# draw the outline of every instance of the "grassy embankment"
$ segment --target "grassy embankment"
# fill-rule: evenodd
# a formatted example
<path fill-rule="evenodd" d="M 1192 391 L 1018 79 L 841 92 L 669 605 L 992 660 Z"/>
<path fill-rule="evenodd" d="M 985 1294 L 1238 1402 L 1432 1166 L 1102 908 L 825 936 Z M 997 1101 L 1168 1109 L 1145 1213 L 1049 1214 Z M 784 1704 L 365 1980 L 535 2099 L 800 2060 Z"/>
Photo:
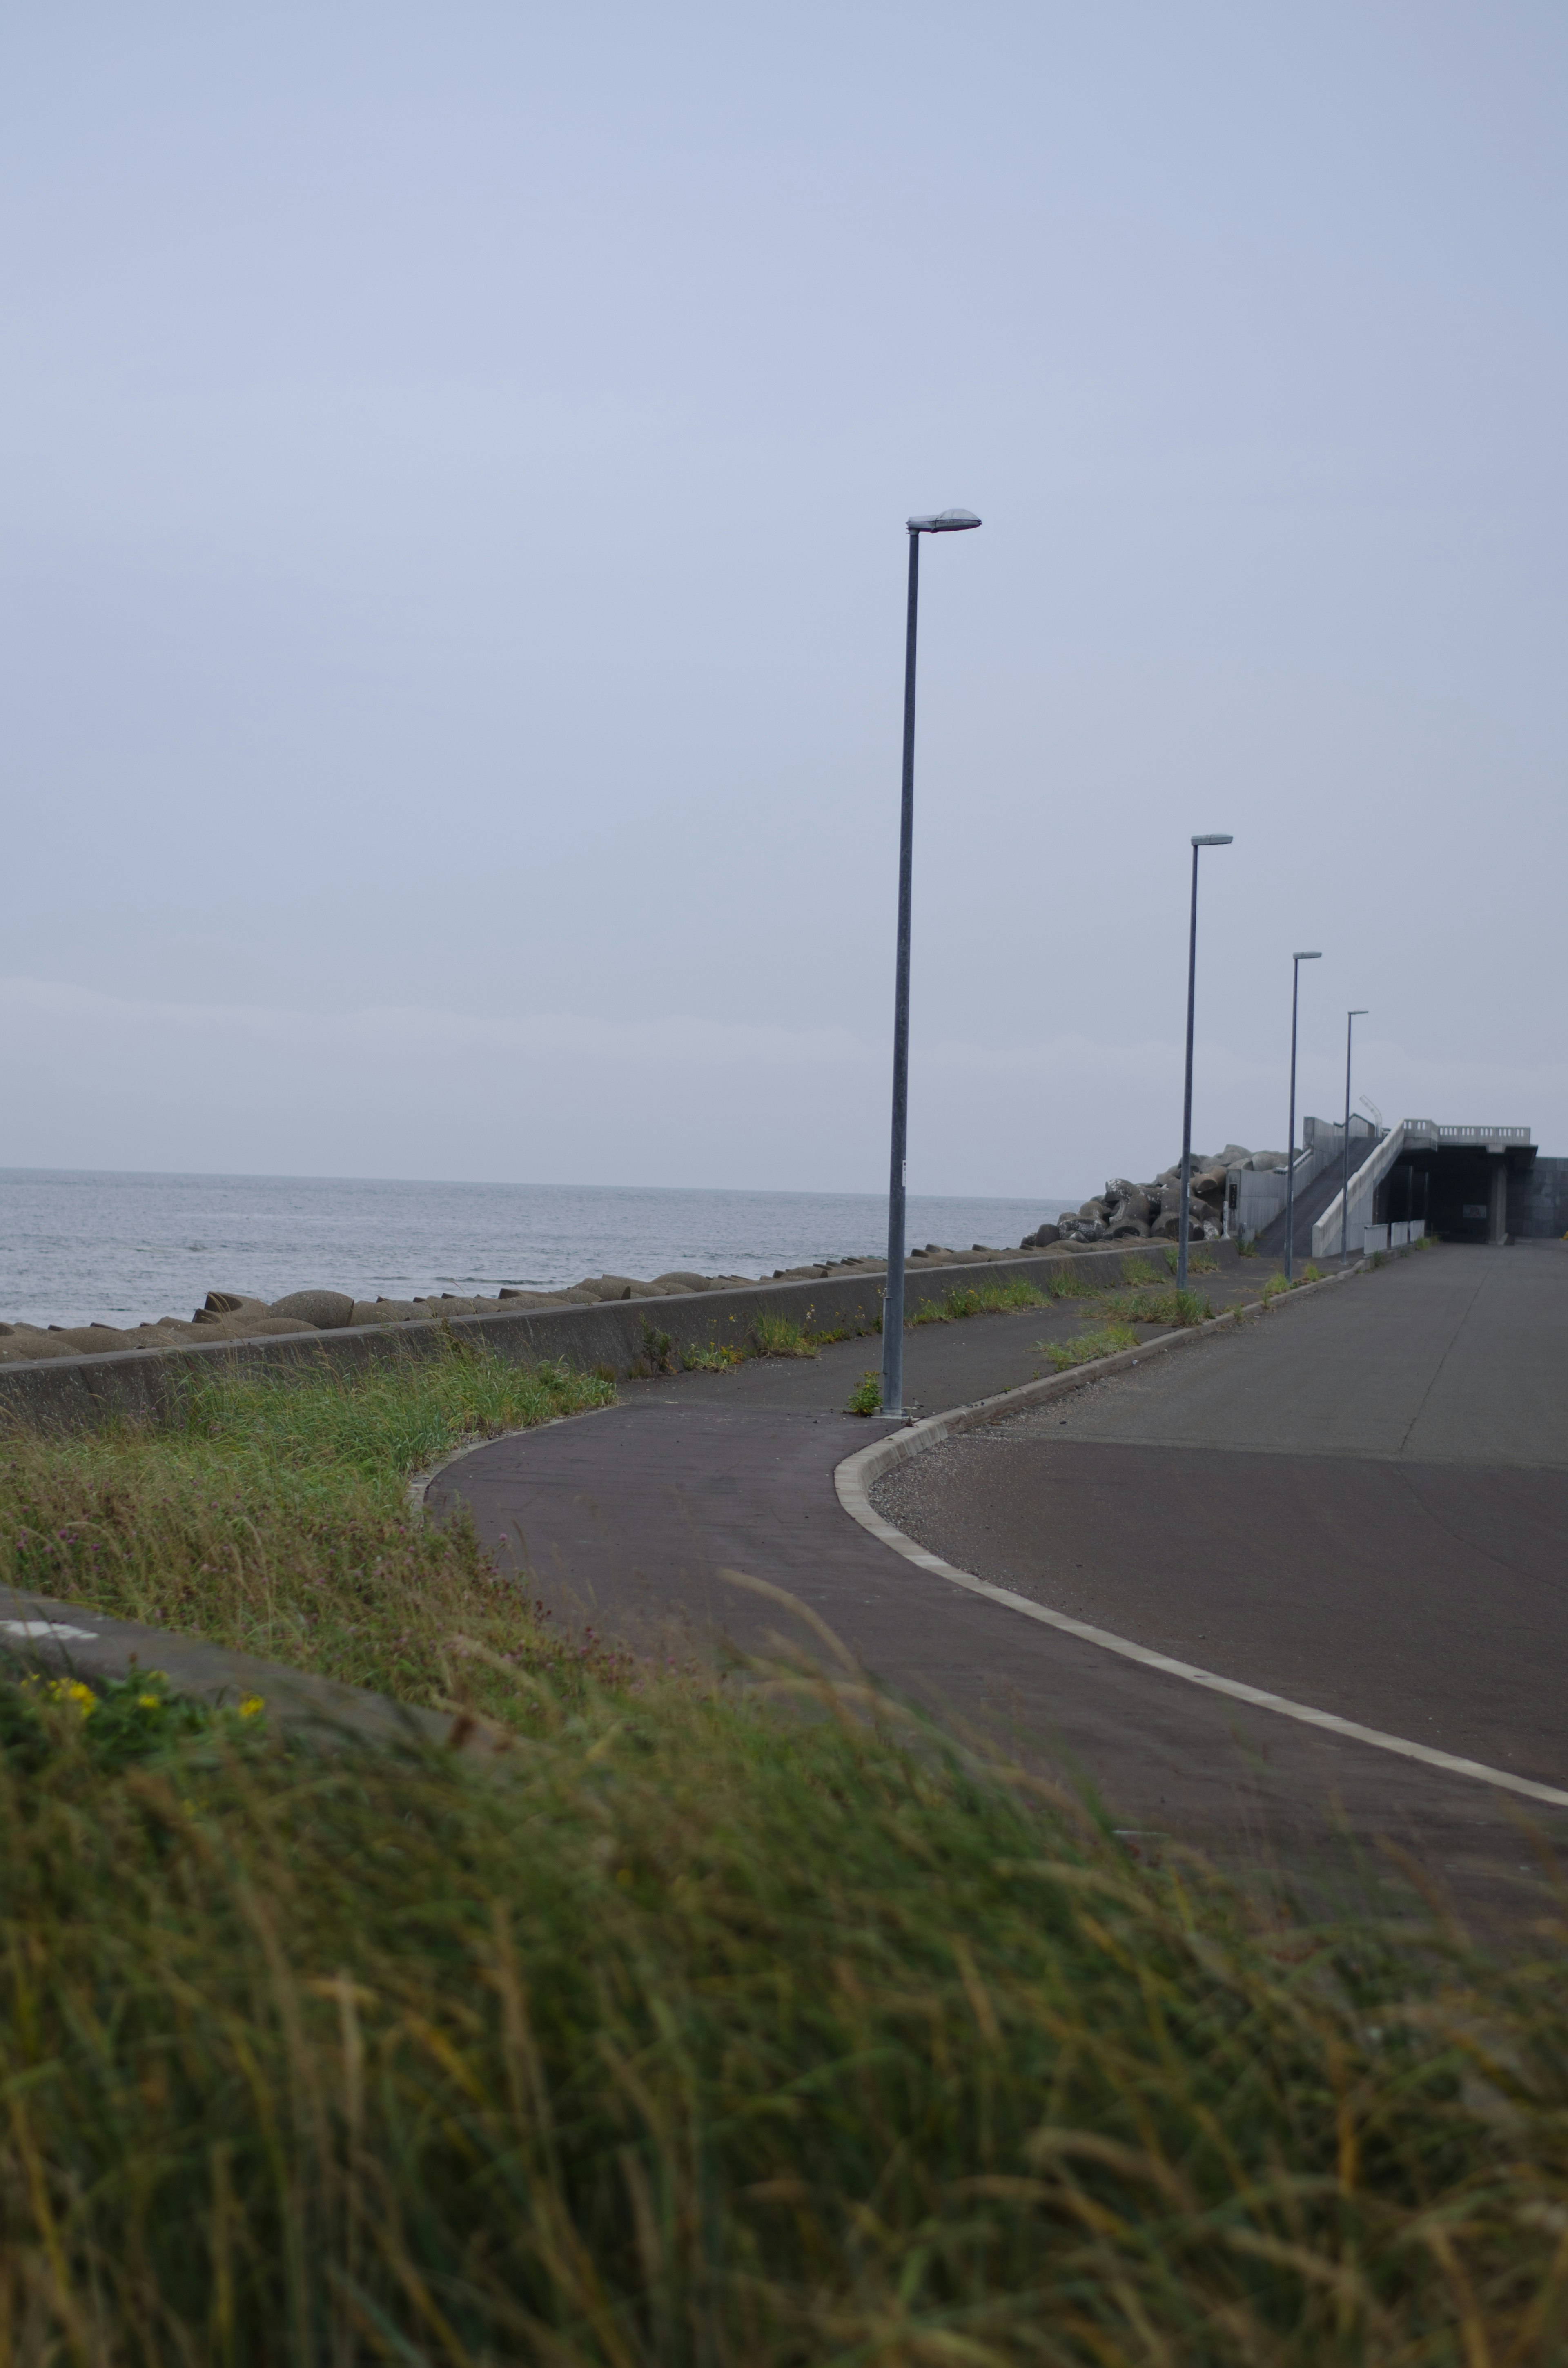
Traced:
<path fill-rule="evenodd" d="M 1196 1864 L 1151 1871 L 1015 1768 L 983 1766 L 867 1701 L 823 1696 L 814 1719 L 669 1681 L 636 1700 L 585 1683 L 574 1704 L 533 1683 L 532 1739 L 486 1771 L 440 1755 L 296 1757 L 235 1723 L 109 1766 L 74 1703 L 46 1702 L 0 1757 L 0 1940 L 6 1957 L 0 2345 L 17 2362 L 552 2362 L 556 2368 L 867 2367 L 1291 2368 L 1348 2362 L 1540 2368 L 1562 2358 L 1568 2286 L 1568 2030 L 1560 1942 L 1509 1973 L 1364 1929 L 1333 1937 L 1255 1911 Z"/>
<path fill-rule="evenodd" d="M 456 1346 L 435 1362 L 393 1361 L 356 1372 L 224 1377 L 191 1383 L 177 1420 L 62 1439 L 16 1430 L 0 1439 L 0 1582 L 256 1654 L 422 1704 L 455 1700 L 513 1713 L 518 1702 L 506 1668 L 562 1668 L 601 1649 L 561 1644 L 495 1565 L 466 1517 L 429 1528 L 408 1502 L 407 1477 L 462 1441 L 612 1402 L 614 1387 L 597 1377 L 509 1366 L 491 1353 Z"/>

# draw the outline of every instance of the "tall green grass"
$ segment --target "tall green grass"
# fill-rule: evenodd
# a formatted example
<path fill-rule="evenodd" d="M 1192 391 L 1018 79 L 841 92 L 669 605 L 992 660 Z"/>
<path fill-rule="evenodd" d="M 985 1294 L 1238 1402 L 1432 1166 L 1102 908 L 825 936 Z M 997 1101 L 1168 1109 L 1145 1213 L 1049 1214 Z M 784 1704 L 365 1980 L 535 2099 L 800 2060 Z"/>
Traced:
<path fill-rule="evenodd" d="M 408 1502 L 407 1476 L 463 1441 L 611 1403 L 612 1386 L 552 1367 L 516 1368 L 485 1351 L 455 1345 L 437 1360 L 381 1363 L 359 1372 L 222 1377 L 192 1384 L 174 1421 L 61 1439 L 16 1430 L 0 1439 L 0 1583 L 208 1639 L 426 1705 L 459 1699 L 510 1713 L 519 1697 L 487 1657 L 564 1669 L 571 1658 L 514 1583 L 498 1576 L 493 1547 L 462 1514 L 431 1527 Z"/>
<path fill-rule="evenodd" d="M 1014 1769 L 982 1767 L 863 1702 L 804 1721 L 671 1685 L 634 1703 L 588 1691 L 572 1712 L 547 1698 L 532 1739 L 497 1767 L 358 1751 L 292 1759 L 262 1737 L 208 1736 L 116 1776 L 71 1737 L 24 1776 L 0 1759 L 0 2356 L 12 2362 L 314 2368 L 533 2362 L 562 2368 L 1541 2368 L 1562 2358 L 1568 2284 L 1568 2027 L 1559 1937 L 1509 1975 L 1364 1929 L 1333 1936 L 1252 1910 L 1198 1864 L 1152 1873 Z"/>

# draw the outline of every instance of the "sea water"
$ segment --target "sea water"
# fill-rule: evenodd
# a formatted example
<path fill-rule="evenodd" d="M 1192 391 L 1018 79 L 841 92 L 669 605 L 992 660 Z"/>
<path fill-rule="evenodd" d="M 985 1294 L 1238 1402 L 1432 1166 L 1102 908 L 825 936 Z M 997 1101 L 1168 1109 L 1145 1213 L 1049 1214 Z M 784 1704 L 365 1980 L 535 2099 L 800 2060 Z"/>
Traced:
<path fill-rule="evenodd" d="M 886 1252 L 886 1202 L 882 1196 L 676 1189 L 447 1183 L 0 1169 L 0 1319 L 69 1325 L 97 1319 L 118 1325 L 191 1313 L 214 1287 L 272 1300 L 308 1285 L 337 1289 L 361 1298 L 562 1288 L 605 1270 L 647 1281 L 668 1269 L 767 1277 L 778 1268 Z M 910 1196 L 908 1244 L 1007 1247 L 1073 1203 L 1059 1200 Z"/>

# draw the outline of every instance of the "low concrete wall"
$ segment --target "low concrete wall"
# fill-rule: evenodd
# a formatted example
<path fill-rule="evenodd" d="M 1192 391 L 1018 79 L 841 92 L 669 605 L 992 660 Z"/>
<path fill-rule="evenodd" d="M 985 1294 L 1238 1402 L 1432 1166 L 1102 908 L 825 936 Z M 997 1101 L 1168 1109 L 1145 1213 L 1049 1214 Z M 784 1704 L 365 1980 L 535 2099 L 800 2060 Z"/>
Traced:
<path fill-rule="evenodd" d="M 1227 1196 L 1227 1231 L 1240 1241 L 1251 1241 L 1286 1208 L 1289 1188 L 1289 1178 L 1284 1172 L 1241 1170 L 1230 1177 Z M 1301 1189 L 1302 1176 L 1298 1173 L 1297 1190 Z"/>
<path fill-rule="evenodd" d="M 1413 1246 L 1424 1237 L 1426 1231 L 1425 1220 L 1417 1219 L 1369 1224 L 1361 1227 L 1361 1252 L 1364 1257 L 1394 1251 Z"/>
<path fill-rule="evenodd" d="M 772 1314 L 814 1333 L 870 1334 L 880 1331 L 883 1276 L 862 1273 L 717 1292 L 303 1334 L 0 1365 L 0 1416 L 44 1429 L 77 1431 L 117 1418 L 151 1419 L 168 1414 L 191 1378 L 229 1372 L 303 1372 L 350 1370 L 394 1360 L 420 1360 L 442 1353 L 449 1338 L 483 1344 L 514 1363 L 555 1362 L 622 1379 L 649 1356 L 649 1334 L 667 1335 L 671 1356 L 725 1342 L 743 1347 L 757 1316 Z M 1163 1267 L 1164 1243 L 1133 1242 L 1074 1253 L 1054 1249 L 961 1258 L 939 1267 L 909 1266 L 905 1287 L 907 1314 L 939 1301 L 955 1289 L 1024 1279 L 1043 1287 L 1050 1273 L 1066 1267 L 1110 1285 L 1133 1258 Z M 1233 1242 L 1203 1244 L 1203 1252 L 1229 1267 L 1238 1255 Z"/>

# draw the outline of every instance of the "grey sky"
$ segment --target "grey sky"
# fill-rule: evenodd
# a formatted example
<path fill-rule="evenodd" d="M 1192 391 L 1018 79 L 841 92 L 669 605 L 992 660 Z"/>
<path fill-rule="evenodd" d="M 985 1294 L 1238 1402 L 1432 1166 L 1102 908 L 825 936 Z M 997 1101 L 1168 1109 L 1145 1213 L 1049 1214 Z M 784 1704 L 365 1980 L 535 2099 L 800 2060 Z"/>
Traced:
<path fill-rule="evenodd" d="M 918 786 L 912 1190 L 1056 1192 L 1165 1164 L 1178 1140 L 1187 834 L 1235 833 L 1205 864 L 1197 1136 L 1281 1142 L 1291 947 L 1324 949 L 1304 985 L 1304 1107 L 1337 1106 L 1346 1006 L 1369 1005 L 1358 1081 L 1388 1113 L 1525 1121 L 1568 1152 L 1568 1071 L 1558 989 L 1564 867 L 1562 197 L 1568 21 L 1560 6 L 274 6 L 267 10 L 59 5 L 12 16 L 0 50 L 6 851 L 0 884 L 5 1163 L 869 1189 L 884 1176 L 905 515 L 964 503 L 985 529 L 926 549 Z"/>

